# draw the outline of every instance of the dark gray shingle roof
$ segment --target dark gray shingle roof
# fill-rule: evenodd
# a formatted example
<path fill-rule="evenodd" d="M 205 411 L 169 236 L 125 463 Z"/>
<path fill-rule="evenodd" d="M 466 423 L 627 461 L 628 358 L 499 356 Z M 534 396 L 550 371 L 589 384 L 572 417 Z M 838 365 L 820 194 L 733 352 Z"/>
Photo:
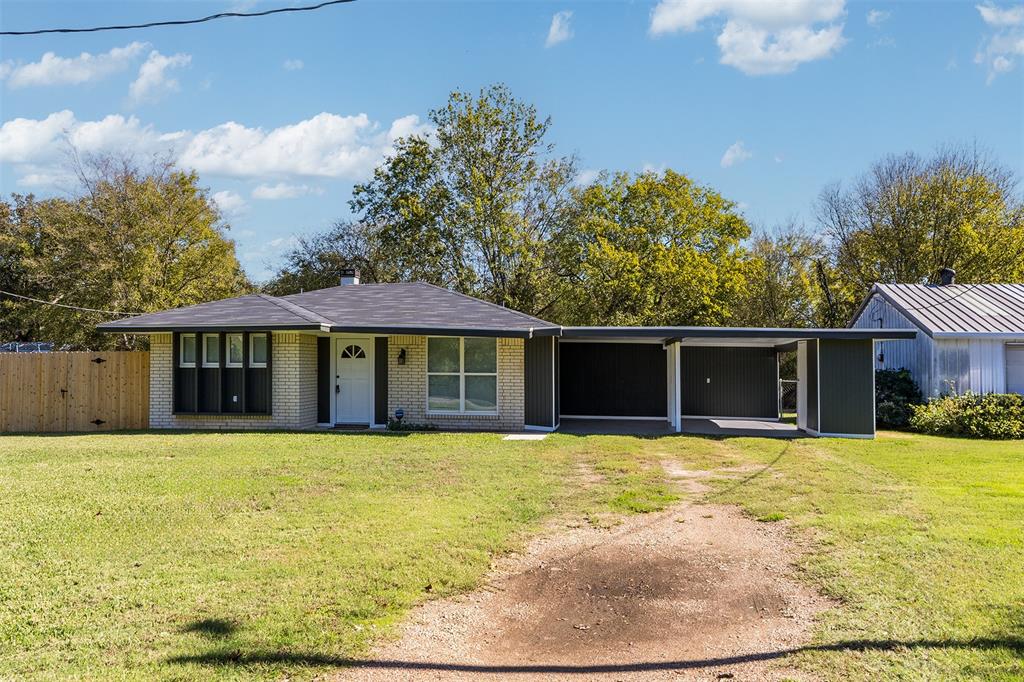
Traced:
<path fill-rule="evenodd" d="M 135 332 L 220 330 L 235 328 L 262 329 L 311 329 L 325 331 L 358 331 L 370 333 L 416 333 L 511 336 L 551 335 L 560 331 L 558 326 L 535 317 L 425 283 L 346 285 L 280 297 L 259 294 L 212 302 L 133 317 L 99 325 L 100 330 L 114 332 Z"/>
<path fill-rule="evenodd" d="M 875 284 L 854 317 L 854 321 L 860 316 L 873 295 L 878 294 L 887 300 L 907 317 L 930 335 L 953 336 L 961 334 L 1024 335 L 1024 284 L 971 284 L 942 286 L 913 284 Z"/>

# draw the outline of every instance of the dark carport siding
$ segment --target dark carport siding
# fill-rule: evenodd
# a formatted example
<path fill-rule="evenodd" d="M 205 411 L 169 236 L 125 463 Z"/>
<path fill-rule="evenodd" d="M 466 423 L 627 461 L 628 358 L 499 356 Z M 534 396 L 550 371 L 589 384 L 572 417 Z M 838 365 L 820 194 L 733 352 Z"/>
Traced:
<path fill-rule="evenodd" d="M 782 350 L 799 350 L 802 357 L 800 383 L 804 399 L 800 424 L 811 434 L 862 437 L 874 436 L 874 340 L 914 339 L 914 330 L 675 327 L 563 327 L 562 339 L 595 346 L 604 341 L 609 346 L 639 346 L 639 341 L 658 341 L 667 362 L 661 375 L 666 378 L 660 385 L 660 394 L 668 396 L 665 413 L 676 431 L 681 430 L 681 416 L 733 417 L 761 419 L 778 419 L 778 392 L 777 353 Z M 627 393 L 651 382 L 656 371 L 636 371 L 631 375 L 608 369 L 607 353 L 579 362 L 575 370 L 567 374 L 565 348 L 577 344 L 558 343 L 562 350 L 561 394 L 563 414 L 568 414 L 565 399 L 568 394 L 585 394 L 589 405 L 611 402 L 629 381 L 637 385 L 626 389 Z M 589 377 L 607 376 L 611 371 L 614 381 L 592 381 Z"/>

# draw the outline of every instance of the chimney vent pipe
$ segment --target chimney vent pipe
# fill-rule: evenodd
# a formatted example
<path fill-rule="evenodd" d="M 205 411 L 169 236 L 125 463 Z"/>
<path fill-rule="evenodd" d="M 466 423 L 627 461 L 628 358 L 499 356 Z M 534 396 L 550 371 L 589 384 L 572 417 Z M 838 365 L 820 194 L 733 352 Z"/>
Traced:
<path fill-rule="evenodd" d="M 341 270 L 340 275 L 340 285 L 358 285 L 360 281 L 359 277 L 360 273 L 358 269 L 354 268 L 346 268 Z"/>

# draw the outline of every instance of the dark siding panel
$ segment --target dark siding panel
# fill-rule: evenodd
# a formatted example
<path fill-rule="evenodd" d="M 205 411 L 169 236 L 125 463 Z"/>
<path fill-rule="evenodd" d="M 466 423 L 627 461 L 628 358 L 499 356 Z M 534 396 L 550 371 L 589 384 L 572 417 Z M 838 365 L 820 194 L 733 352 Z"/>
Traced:
<path fill-rule="evenodd" d="M 374 421 L 378 424 L 387 424 L 388 414 L 388 375 L 389 345 L 387 337 L 376 337 L 375 342 L 374 356 L 375 360 L 374 375 L 374 394 L 375 398 L 374 415 Z"/>
<path fill-rule="evenodd" d="M 667 407 L 666 353 L 660 344 L 599 343 L 560 343 L 560 369 L 561 413 L 567 415 L 666 417 Z"/>
<path fill-rule="evenodd" d="M 230 413 L 238 413 L 242 412 L 243 406 L 243 398 L 242 393 L 244 388 L 243 377 L 243 368 L 224 368 L 224 372 L 223 411 Z"/>
<path fill-rule="evenodd" d="M 333 421 L 330 414 L 330 393 L 331 387 L 330 364 L 330 337 L 318 337 L 317 342 L 317 405 L 318 423 L 326 424 Z"/>
<path fill-rule="evenodd" d="M 553 399 L 552 372 L 554 337 L 536 337 L 525 341 L 524 371 L 525 423 L 529 425 L 549 427 L 554 426 L 553 417 L 554 404 Z"/>
<path fill-rule="evenodd" d="M 683 346 L 681 350 L 681 414 L 688 415 L 758 418 L 778 418 L 778 392 L 776 352 L 774 348 L 700 347 Z"/>
<path fill-rule="evenodd" d="M 197 409 L 196 402 L 197 380 L 197 370 L 193 368 L 184 368 L 178 367 L 178 359 L 175 355 L 175 379 L 174 383 L 175 397 L 175 411 L 180 412 L 195 412 Z"/>
<path fill-rule="evenodd" d="M 875 416 L 874 412 L 873 355 L 873 342 L 869 340 L 820 340 L 819 368 L 820 384 L 820 432 L 826 433 L 870 435 L 874 433 Z"/>
<path fill-rule="evenodd" d="M 220 368 L 201 368 L 199 371 L 200 376 L 199 399 L 199 411 L 209 413 L 218 413 L 220 409 Z"/>
<path fill-rule="evenodd" d="M 808 371 L 807 386 L 808 413 L 806 422 L 808 428 L 817 431 L 819 422 L 818 407 L 818 394 L 819 390 L 818 381 L 818 340 L 812 340 L 807 342 L 807 365 Z"/>
<path fill-rule="evenodd" d="M 265 368 L 246 368 L 246 398 L 245 405 L 247 413 L 261 414 L 270 413 L 271 403 L 271 391 L 270 382 L 271 370 L 269 366 Z"/>

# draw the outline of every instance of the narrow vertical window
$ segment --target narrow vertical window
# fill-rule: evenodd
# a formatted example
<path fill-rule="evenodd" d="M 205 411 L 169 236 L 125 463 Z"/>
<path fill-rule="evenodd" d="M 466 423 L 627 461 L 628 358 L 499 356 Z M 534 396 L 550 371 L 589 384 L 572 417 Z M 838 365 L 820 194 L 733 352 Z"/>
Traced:
<path fill-rule="evenodd" d="M 239 368 L 243 366 L 243 334 L 226 334 L 226 361 L 225 366 L 231 368 Z"/>
<path fill-rule="evenodd" d="M 179 348 L 179 367 L 186 368 L 194 368 L 196 365 L 196 334 L 181 334 Z"/>
<path fill-rule="evenodd" d="M 203 357 L 202 366 L 205 368 L 217 368 L 220 364 L 220 356 L 219 335 L 215 334 L 203 334 Z"/>
<path fill-rule="evenodd" d="M 267 365 L 267 336 L 266 333 L 250 334 L 250 342 L 249 366 L 253 368 L 265 368 Z"/>

